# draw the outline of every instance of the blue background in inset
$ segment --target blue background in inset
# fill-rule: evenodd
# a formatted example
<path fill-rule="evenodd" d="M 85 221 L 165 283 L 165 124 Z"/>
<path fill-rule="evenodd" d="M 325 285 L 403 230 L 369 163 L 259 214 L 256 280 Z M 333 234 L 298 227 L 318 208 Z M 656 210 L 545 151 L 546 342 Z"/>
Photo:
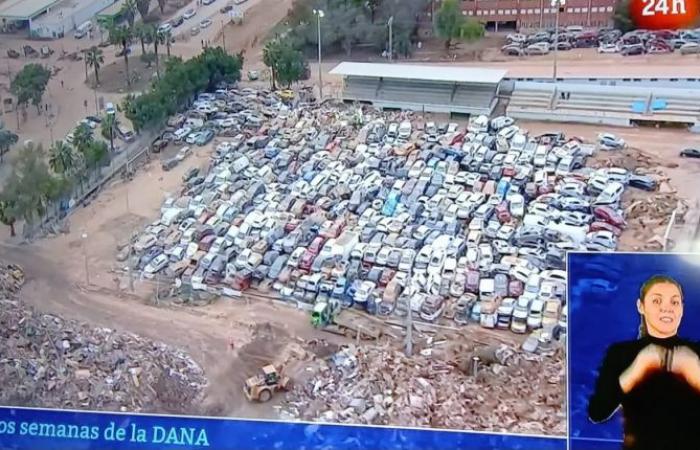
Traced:
<path fill-rule="evenodd" d="M 612 343 L 636 339 L 640 320 L 635 304 L 641 286 L 646 279 L 655 274 L 664 274 L 672 277 L 681 283 L 684 293 L 684 314 L 678 335 L 696 341 L 700 336 L 700 302 L 695 294 L 700 292 L 700 255 L 593 253 L 569 253 L 568 265 L 569 377 L 569 425 L 572 449 L 619 449 L 622 438 L 621 416 L 619 412 L 606 423 L 594 424 L 588 420 L 587 405 L 596 380 L 598 368 L 607 349 Z M 591 438 L 595 440 L 586 442 L 584 438 Z"/>
<path fill-rule="evenodd" d="M 207 431 L 210 447 L 196 447 L 103 441 L 80 441 L 64 439 L 45 439 L 33 437 L 0 435 L 0 449 L 62 450 L 157 449 L 181 450 L 190 448 L 224 450 L 332 450 L 394 449 L 399 450 L 451 449 L 472 450 L 566 450 L 566 438 L 545 438 L 511 435 L 442 431 L 437 430 L 399 429 L 376 427 L 329 425 L 241 420 L 196 418 L 172 416 L 151 416 L 46 410 L 34 410 L 18 408 L 0 407 L 0 420 L 29 421 L 93 426 L 98 425 L 103 429 L 113 420 L 117 425 L 128 429 L 131 422 L 147 428 L 154 426 L 204 427 Z"/>

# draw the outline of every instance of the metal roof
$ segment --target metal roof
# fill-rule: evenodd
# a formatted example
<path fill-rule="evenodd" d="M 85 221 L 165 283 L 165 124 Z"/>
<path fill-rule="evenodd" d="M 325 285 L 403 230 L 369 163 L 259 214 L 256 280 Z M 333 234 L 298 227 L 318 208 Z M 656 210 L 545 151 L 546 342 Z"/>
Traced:
<path fill-rule="evenodd" d="M 464 67 L 424 65 L 367 63 L 342 62 L 329 72 L 333 74 L 348 76 L 367 77 L 431 81 L 452 82 L 498 84 L 504 77 L 507 70 Z"/>
<path fill-rule="evenodd" d="M 62 0 L 6 0 L 4 4 L 0 4 L 0 18 L 12 20 L 30 20 L 42 13 L 52 6 L 60 2 Z"/>

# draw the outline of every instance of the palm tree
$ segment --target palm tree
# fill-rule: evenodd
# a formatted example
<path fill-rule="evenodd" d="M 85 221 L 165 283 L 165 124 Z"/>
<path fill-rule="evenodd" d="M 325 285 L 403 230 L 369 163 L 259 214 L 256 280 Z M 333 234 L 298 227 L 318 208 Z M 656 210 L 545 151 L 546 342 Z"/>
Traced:
<path fill-rule="evenodd" d="M 137 10 L 136 0 L 125 0 L 120 12 L 123 17 L 128 21 L 129 27 L 133 27 Z"/>
<path fill-rule="evenodd" d="M 94 140 L 93 131 L 87 124 L 82 123 L 76 127 L 73 133 L 73 144 L 78 151 L 84 152 L 85 148 L 89 146 Z"/>
<path fill-rule="evenodd" d="M 102 64 L 104 63 L 103 52 L 101 49 L 96 46 L 92 46 L 87 52 L 85 56 L 88 65 L 94 69 L 95 75 L 95 86 L 98 86 L 100 84 L 99 79 L 99 70 Z"/>
<path fill-rule="evenodd" d="M 133 33 L 132 28 L 124 26 L 112 26 L 109 30 L 109 40 L 112 45 L 119 46 L 123 55 L 125 63 L 127 86 L 131 86 L 131 80 L 129 72 L 128 57 L 128 50 L 133 39 Z"/>
<path fill-rule="evenodd" d="M 143 21 L 149 12 L 151 0 L 136 0 L 136 8 L 137 8 L 142 19 Z"/>
<path fill-rule="evenodd" d="M 73 148 L 62 140 L 60 140 L 55 142 L 50 149 L 49 162 L 49 166 L 55 173 L 70 176 L 77 168 L 77 159 Z"/>
<path fill-rule="evenodd" d="M 114 134 L 116 123 L 116 117 L 112 114 L 108 114 L 101 123 L 101 134 L 105 139 L 109 139 L 110 143 L 110 151 L 114 153 Z"/>
<path fill-rule="evenodd" d="M 155 59 L 156 68 L 156 72 L 158 79 L 160 79 L 159 66 L 159 59 L 158 46 L 168 41 L 167 33 L 160 29 L 153 27 L 153 40 Z"/>
<path fill-rule="evenodd" d="M 171 56 L 171 50 L 172 34 L 170 30 L 168 30 L 163 33 L 166 46 L 167 56 L 169 59 Z"/>

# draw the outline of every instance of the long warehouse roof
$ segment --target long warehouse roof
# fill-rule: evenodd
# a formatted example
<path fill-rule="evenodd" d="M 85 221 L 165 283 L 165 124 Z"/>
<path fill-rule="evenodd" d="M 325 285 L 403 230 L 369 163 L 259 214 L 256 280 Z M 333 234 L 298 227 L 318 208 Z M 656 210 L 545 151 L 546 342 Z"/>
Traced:
<path fill-rule="evenodd" d="M 397 79 L 452 82 L 497 84 L 505 77 L 507 70 L 464 67 L 425 65 L 393 64 L 342 62 L 330 71 L 331 74 L 347 76 L 370 77 L 379 77 Z"/>
<path fill-rule="evenodd" d="M 12 20 L 29 20 L 35 17 L 45 11 L 50 7 L 60 2 L 62 0 L 6 0 L 6 2 L 0 5 L 0 18 Z"/>

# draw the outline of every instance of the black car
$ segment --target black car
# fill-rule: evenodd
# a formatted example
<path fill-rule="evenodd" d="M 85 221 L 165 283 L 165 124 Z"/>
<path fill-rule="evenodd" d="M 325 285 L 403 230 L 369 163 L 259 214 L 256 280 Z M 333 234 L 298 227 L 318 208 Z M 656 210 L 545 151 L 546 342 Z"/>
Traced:
<path fill-rule="evenodd" d="M 690 148 L 686 148 L 681 151 L 680 154 L 681 157 L 700 158 L 700 149 Z"/>
<path fill-rule="evenodd" d="M 221 8 L 220 9 L 220 13 L 224 14 L 227 13 L 233 9 L 233 6 L 231 5 L 227 5 Z"/>
<path fill-rule="evenodd" d="M 184 23 L 184 17 L 182 16 L 178 16 L 178 17 L 172 20 L 171 23 L 172 27 L 178 27 Z"/>

